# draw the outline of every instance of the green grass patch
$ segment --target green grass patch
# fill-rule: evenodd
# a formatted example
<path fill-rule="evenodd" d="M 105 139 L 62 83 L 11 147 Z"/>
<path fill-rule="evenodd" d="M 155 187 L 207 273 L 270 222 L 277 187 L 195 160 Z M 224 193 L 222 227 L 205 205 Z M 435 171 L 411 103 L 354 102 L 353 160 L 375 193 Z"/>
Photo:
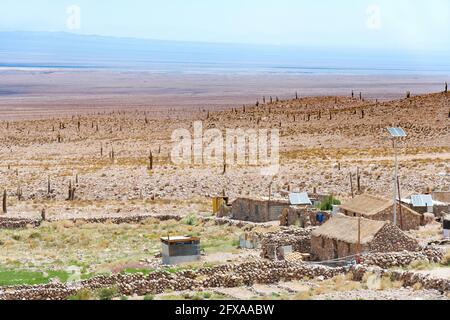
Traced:
<path fill-rule="evenodd" d="M 61 282 L 65 282 L 69 279 L 70 274 L 64 271 L 51 271 L 41 272 L 37 271 L 17 270 L 0 270 L 0 286 L 30 285 L 46 284 L 50 282 L 51 279 L 58 278 Z"/>

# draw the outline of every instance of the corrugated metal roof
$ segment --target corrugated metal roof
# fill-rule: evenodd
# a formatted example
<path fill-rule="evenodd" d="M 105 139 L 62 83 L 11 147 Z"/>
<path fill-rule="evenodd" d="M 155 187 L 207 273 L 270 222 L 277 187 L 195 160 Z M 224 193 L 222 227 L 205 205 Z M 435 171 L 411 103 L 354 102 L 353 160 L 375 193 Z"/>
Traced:
<path fill-rule="evenodd" d="M 289 196 L 289 200 L 291 205 L 312 205 L 312 203 L 307 193 L 305 192 L 301 193 L 290 193 Z"/>
<path fill-rule="evenodd" d="M 386 130 L 388 130 L 392 137 L 406 137 L 407 135 L 405 131 L 401 128 L 389 128 Z"/>
<path fill-rule="evenodd" d="M 432 207 L 433 205 L 433 200 L 431 195 L 412 195 L 411 198 L 411 202 L 413 207 Z"/>

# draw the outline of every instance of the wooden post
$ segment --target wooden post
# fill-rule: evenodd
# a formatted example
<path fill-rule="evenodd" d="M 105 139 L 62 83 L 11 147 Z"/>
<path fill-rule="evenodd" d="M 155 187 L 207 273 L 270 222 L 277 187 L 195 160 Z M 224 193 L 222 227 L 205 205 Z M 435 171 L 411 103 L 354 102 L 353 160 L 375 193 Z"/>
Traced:
<path fill-rule="evenodd" d="M 356 259 L 358 264 L 360 263 L 361 247 L 361 215 L 359 215 L 358 220 L 358 234 L 357 251 L 357 255 Z"/>
<path fill-rule="evenodd" d="M 354 198 L 353 183 L 353 176 L 351 172 L 350 174 L 350 182 L 351 192 L 352 198 Z"/>
<path fill-rule="evenodd" d="M 360 177 L 359 166 L 357 169 L 357 188 L 359 194 L 361 191 Z"/>
<path fill-rule="evenodd" d="M 397 178 L 397 186 L 398 190 L 399 204 L 399 211 L 400 225 L 400 229 L 403 230 L 402 210 L 402 204 L 400 188 L 400 183 L 398 175 Z"/>

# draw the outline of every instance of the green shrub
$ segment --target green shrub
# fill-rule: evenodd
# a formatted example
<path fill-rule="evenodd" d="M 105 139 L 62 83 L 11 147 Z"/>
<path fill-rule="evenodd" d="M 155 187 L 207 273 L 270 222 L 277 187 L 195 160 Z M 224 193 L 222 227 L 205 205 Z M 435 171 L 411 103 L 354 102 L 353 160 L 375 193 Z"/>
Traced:
<path fill-rule="evenodd" d="M 203 296 L 205 299 L 210 299 L 212 295 L 210 292 L 205 292 L 204 291 Z"/>
<path fill-rule="evenodd" d="M 319 206 L 318 206 L 320 210 L 325 211 L 330 211 L 333 209 L 333 205 L 340 205 L 341 203 L 339 200 L 332 196 L 327 196 L 324 201 L 321 202 Z"/>
<path fill-rule="evenodd" d="M 112 287 L 110 288 L 103 288 L 98 291 L 98 296 L 100 300 L 111 300 L 116 296 L 118 292 L 117 288 Z"/>
<path fill-rule="evenodd" d="M 148 300 L 154 300 L 155 297 L 153 295 L 149 294 L 148 294 L 144 296 L 144 300 L 150 301 Z"/>
<path fill-rule="evenodd" d="M 186 217 L 185 217 L 183 221 L 184 224 L 191 226 L 196 226 L 198 222 L 196 217 L 194 215 L 190 215 Z"/>
<path fill-rule="evenodd" d="M 87 289 L 81 289 L 74 295 L 69 297 L 68 300 L 83 300 L 81 301 L 91 300 L 92 298 L 92 292 Z"/>

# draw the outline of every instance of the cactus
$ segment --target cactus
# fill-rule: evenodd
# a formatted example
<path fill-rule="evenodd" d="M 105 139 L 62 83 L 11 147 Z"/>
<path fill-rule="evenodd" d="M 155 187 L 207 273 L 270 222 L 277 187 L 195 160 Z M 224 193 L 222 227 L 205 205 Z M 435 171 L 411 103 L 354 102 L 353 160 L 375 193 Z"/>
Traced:
<path fill-rule="evenodd" d="M 446 81 L 445 84 L 445 88 L 444 92 L 447 93 L 448 91 L 448 85 Z"/>
<path fill-rule="evenodd" d="M 411 93 L 412 92 L 408 91 L 406 93 L 406 99 L 409 99 L 411 97 Z"/>
<path fill-rule="evenodd" d="M 72 181 L 70 179 L 69 183 L 68 194 L 68 201 L 73 201 L 75 198 L 75 194 L 76 188 L 72 185 Z"/>
<path fill-rule="evenodd" d="M 20 184 L 19 184 L 17 188 L 17 195 L 18 201 L 21 201 L 22 199 L 22 190 Z"/>
<path fill-rule="evenodd" d="M 151 170 L 149 171 L 153 170 L 153 155 L 151 149 L 149 155 L 148 161 L 149 160 L 148 170 Z"/>
<path fill-rule="evenodd" d="M 47 182 L 47 192 L 49 196 L 51 193 L 51 179 L 49 174 Z"/>
<path fill-rule="evenodd" d="M 298 100 L 298 94 L 296 90 L 295 95 L 295 100 Z"/>
<path fill-rule="evenodd" d="M 7 214 L 7 193 L 6 188 L 3 193 L 2 208 L 3 213 L 6 214 Z"/>

